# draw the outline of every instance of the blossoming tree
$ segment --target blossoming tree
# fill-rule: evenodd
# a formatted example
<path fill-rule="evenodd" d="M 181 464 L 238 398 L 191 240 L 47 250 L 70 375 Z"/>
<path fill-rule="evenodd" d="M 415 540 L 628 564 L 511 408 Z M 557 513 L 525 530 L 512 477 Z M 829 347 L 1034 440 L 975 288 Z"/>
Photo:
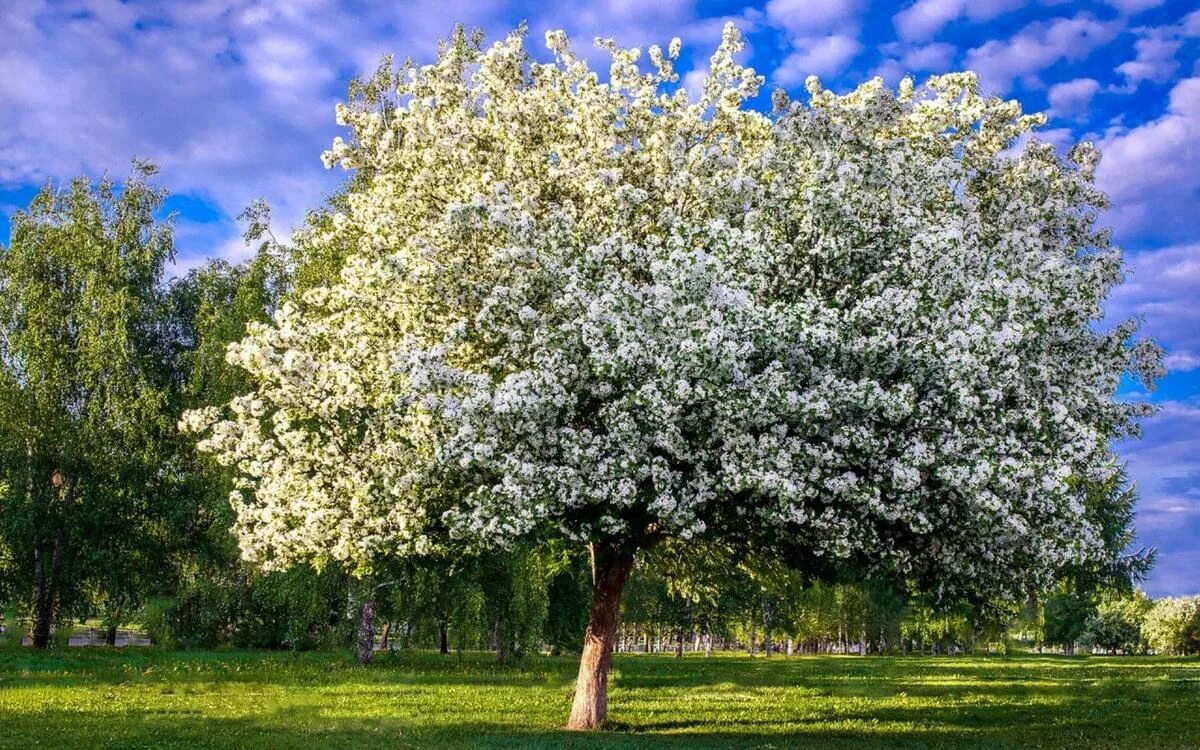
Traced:
<path fill-rule="evenodd" d="M 838 97 L 810 79 L 807 106 L 777 96 L 773 115 L 746 106 L 764 81 L 735 60 L 741 37 L 729 26 L 698 97 L 675 85 L 679 40 L 647 54 L 602 42 L 613 62 L 604 81 L 557 31 L 546 36 L 553 62 L 533 62 L 520 31 L 485 50 L 458 34 L 430 65 L 382 71 L 363 95 L 337 111 L 352 135 L 325 158 L 359 174 L 341 209 L 305 242 L 353 248 L 336 283 L 308 290 L 229 350 L 258 386 L 226 407 L 190 412 L 183 425 L 239 474 L 237 529 L 246 557 L 270 566 L 334 559 L 366 571 L 384 556 L 420 553 L 449 544 L 508 545 L 520 539 L 563 538 L 589 547 L 593 563 L 593 600 L 569 727 L 594 728 L 607 717 L 607 675 L 623 587 L 638 553 L 667 538 L 736 540 L 804 559 L 891 571 L 944 596 L 979 590 L 1017 595 L 1068 561 L 1104 554 L 1083 501 L 1086 486 L 1114 470 L 1110 439 L 1133 432 L 1139 407 L 1114 400 L 1118 383 L 1130 371 L 1151 382 L 1160 367 L 1157 349 L 1127 324 L 1099 331 L 1102 301 L 1123 272 L 1120 256 L 1093 222 L 1105 199 L 1091 185 L 1098 154 L 1082 145 L 1066 161 L 1035 139 L 1017 153 L 1012 144 L 1042 121 L 1011 102 L 980 96 L 972 74 L 947 75 L 889 90 L 878 80 Z"/>

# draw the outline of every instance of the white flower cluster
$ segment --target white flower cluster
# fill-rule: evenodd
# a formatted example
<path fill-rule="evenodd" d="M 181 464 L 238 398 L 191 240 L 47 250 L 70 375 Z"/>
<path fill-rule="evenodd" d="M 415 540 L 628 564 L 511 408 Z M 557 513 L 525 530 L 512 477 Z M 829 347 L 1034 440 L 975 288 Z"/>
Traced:
<path fill-rule="evenodd" d="M 743 532 L 803 548 L 813 555 L 869 561 L 955 589 L 1014 590 L 1098 549 L 1083 501 L 1087 484 L 1112 471 L 1111 438 L 1132 432 L 1139 407 L 1114 401 L 1118 381 L 1132 370 L 1152 381 L 1161 365 L 1155 345 L 1135 342 L 1133 325 L 1097 333 L 1101 304 L 1122 273 L 1122 260 L 1093 222 L 1104 199 L 1092 186 L 1096 151 L 1083 145 L 1066 162 L 1036 141 L 1014 158 L 1005 149 L 1041 121 L 1010 102 L 981 97 L 972 74 L 947 75 L 891 92 L 877 80 L 839 97 L 810 80 L 808 105 L 779 101 L 772 117 L 744 107 L 763 80 L 734 61 L 742 39 L 728 26 L 698 100 L 690 101 L 671 67 L 680 45 L 649 49 L 650 73 L 639 69 L 640 52 L 603 42 L 613 61 L 604 82 L 558 32 L 546 35 L 553 63 L 531 62 L 517 33 L 481 52 L 460 38 L 445 46 L 435 65 L 402 70 L 392 106 L 341 106 L 337 115 L 353 132 L 325 157 L 364 174 L 321 241 L 355 248 L 337 284 L 308 292 L 230 350 L 230 359 L 252 373 L 258 389 L 224 408 L 189 413 L 183 426 L 203 435 L 201 446 L 238 470 L 238 531 L 247 557 L 269 565 L 330 558 L 365 567 L 382 556 L 419 552 L 447 536 L 501 545 L 527 535 L 651 543 L 660 538 Z"/>

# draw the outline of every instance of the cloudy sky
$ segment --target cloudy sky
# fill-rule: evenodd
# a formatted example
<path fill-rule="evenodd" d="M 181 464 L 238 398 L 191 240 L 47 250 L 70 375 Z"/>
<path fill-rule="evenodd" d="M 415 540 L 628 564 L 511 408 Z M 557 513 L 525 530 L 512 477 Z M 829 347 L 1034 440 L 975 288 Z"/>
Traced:
<path fill-rule="evenodd" d="M 564 28 L 581 42 L 603 34 L 630 45 L 684 39 L 684 68 L 697 80 L 726 20 L 734 20 L 750 38 L 749 61 L 774 85 L 800 93 L 809 73 L 840 91 L 876 74 L 893 83 L 903 75 L 973 69 L 988 89 L 1051 115 L 1041 137 L 1061 147 L 1083 138 L 1097 142 L 1105 155 L 1098 178 L 1117 206 L 1106 218 L 1128 255 L 1132 274 L 1110 303 L 1109 317 L 1143 316 L 1146 331 L 1167 347 L 1171 372 L 1154 394 L 1129 391 L 1125 397 L 1153 400 L 1162 411 L 1145 425 L 1145 439 L 1120 448 L 1141 491 L 1138 519 L 1140 542 L 1160 548 L 1160 562 L 1146 587 L 1152 595 L 1200 593 L 1200 34 L 1200 14 L 1189 1 L 924 0 L 896 3 L 865 0 L 771 0 L 749 4 L 651 0 L 526 1 L 474 0 L 312 0 L 147 2 L 7 0 L 0 4 L 0 211 L 5 217 L 27 203 L 38 186 L 80 174 L 123 173 L 134 155 L 163 166 L 162 182 L 175 192 L 169 207 L 179 213 L 180 270 L 212 257 L 243 258 L 235 217 L 252 198 L 267 198 L 284 229 L 337 184 L 342 175 L 322 169 L 319 156 L 338 133 L 332 111 L 351 76 L 372 70 L 384 52 L 426 60 L 456 21 L 477 25 L 494 37 L 526 19 L 536 40 L 549 28 Z M 0 243 L 7 240 L 7 220 L 0 223 Z"/>

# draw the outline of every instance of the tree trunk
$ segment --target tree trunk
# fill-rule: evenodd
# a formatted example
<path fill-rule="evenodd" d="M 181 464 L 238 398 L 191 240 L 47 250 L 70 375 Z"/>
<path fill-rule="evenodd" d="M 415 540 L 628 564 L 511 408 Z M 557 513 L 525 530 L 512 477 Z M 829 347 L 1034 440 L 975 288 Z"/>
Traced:
<path fill-rule="evenodd" d="M 439 653 L 444 654 L 449 654 L 448 623 L 444 622 L 439 622 Z"/>
<path fill-rule="evenodd" d="M 607 718 L 607 686 L 613 645 L 620 612 L 621 595 L 633 566 L 634 554 L 632 549 L 595 544 L 590 547 L 593 572 L 592 600 L 572 709 L 567 725 L 568 729 L 585 730 L 600 728 Z"/>
<path fill-rule="evenodd" d="M 497 662 L 501 664 L 507 663 L 508 659 L 508 636 L 503 617 L 497 617 L 493 627 L 493 644 Z"/>
<path fill-rule="evenodd" d="M 374 640 L 375 632 L 374 623 L 376 612 L 376 604 L 374 591 L 370 591 L 362 606 L 358 636 L 357 653 L 357 662 L 364 665 L 371 662 L 374 652 Z"/>
<path fill-rule="evenodd" d="M 108 614 L 108 624 L 105 634 L 105 644 L 108 646 L 115 646 L 119 624 L 122 620 L 123 610 L 123 599 L 111 608 Z"/>
<path fill-rule="evenodd" d="M 680 659 L 683 655 L 683 634 L 682 629 L 676 631 L 676 638 L 675 657 Z"/>
<path fill-rule="evenodd" d="M 380 648 L 385 651 L 389 650 L 390 646 L 390 635 L 393 624 L 390 619 L 385 622 L 381 637 Z"/>
<path fill-rule="evenodd" d="M 713 639 L 711 633 L 706 633 L 704 642 L 705 650 L 705 656 L 710 658 L 713 654 Z"/>
<path fill-rule="evenodd" d="M 757 647 L 757 620 L 752 613 L 752 616 L 750 626 L 750 633 L 749 654 L 752 658 L 756 655 Z"/>
<path fill-rule="evenodd" d="M 794 653 L 795 649 L 795 643 L 793 637 L 789 636 L 786 643 L 786 655 L 791 657 Z"/>
<path fill-rule="evenodd" d="M 43 549 L 40 542 L 34 544 L 34 601 L 31 640 L 34 648 L 44 648 L 48 645 L 50 626 L 50 614 L 45 604 L 47 600 L 47 584 Z"/>
<path fill-rule="evenodd" d="M 859 656 L 867 656 L 867 635 L 865 629 L 860 632 L 859 645 Z"/>
<path fill-rule="evenodd" d="M 52 626 L 57 618 L 58 602 L 58 580 L 64 542 L 64 531 L 60 528 L 56 534 L 48 572 L 43 554 L 38 554 L 42 548 L 40 544 L 35 549 L 35 602 L 32 641 L 33 648 L 44 649 L 49 645 Z"/>

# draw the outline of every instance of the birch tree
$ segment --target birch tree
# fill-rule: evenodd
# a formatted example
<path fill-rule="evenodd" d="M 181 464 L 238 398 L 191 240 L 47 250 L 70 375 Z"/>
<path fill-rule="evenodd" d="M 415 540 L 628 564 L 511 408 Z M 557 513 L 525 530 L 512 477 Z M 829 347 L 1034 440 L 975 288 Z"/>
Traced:
<path fill-rule="evenodd" d="M 65 603 L 91 583 L 111 605 L 113 618 L 133 606 L 146 570 L 124 570 L 125 563 L 151 567 L 159 548 L 150 522 L 156 511 L 160 438 L 170 434 L 170 422 L 163 408 L 165 378 L 162 359 L 163 267 L 173 252 L 171 223 L 155 217 L 165 195 L 148 181 L 155 167 L 137 162 L 132 176 L 119 185 L 106 178 L 95 184 L 82 177 L 60 191 L 49 185 L 37 194 L 28 208 L 13 215 L 10 247 L 0 250 L 0 448 L 6 451 L 0 462 L 7 489 L 0 493 L 0 531 L 20 562 L 12 566 L 20 588 L 31 592 L 34 647 L 45 647 Z"/>

